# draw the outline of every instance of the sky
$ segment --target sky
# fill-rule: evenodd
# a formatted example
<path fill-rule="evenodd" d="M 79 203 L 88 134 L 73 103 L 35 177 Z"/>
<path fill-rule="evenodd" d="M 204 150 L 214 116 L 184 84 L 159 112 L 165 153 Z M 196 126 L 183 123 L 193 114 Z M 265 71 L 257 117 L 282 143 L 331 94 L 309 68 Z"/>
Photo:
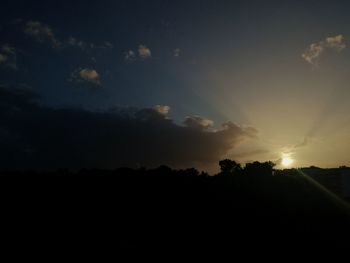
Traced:
<path fill-rule="evenodd" d="M 131 1 L 34 1 L 4 0 L 1 5 L 3 11 L 0 20 L 0 124 L 1 166 L 5 168 L 74 168 L 89 167 L 110 168 L 122 166 L 138 167 L 143 166 L 151 167 L 163 164 L 178 168 L 195 167 L 214 172 L 220 159 L 229 158 L 244 163 L 256 160 L 276 162 L 281 167 L 282 159 L 291 159 L 293 167 L 309 166 L 332 167 L 350 164 L 350 137 L 349 70 L 350 63 L 346 37 L 350 35 L 350 4 L 345 1 L 166 1 Z"/>

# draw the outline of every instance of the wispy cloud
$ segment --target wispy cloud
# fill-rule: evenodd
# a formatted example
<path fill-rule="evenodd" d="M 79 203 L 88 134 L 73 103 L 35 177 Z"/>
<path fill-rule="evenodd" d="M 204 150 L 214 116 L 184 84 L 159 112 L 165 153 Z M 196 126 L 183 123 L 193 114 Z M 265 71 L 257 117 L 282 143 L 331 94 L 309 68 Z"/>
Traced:
<path fill-rule="evenodd" d="M 177 48 L 173 50 L 173 56 L 175 57 L 179 57 L 181 53 L 181 49 L 179 48 Z"/>
<path fill-rule="evenodd" d="M 114 46 L 111 42 L 107 41 L 105 41 L 103 45 L 100 47 L 105 48 L 110 48 L 110 49 L 114 48 Z"/>
<path fill-rule="evenodd" d="M 103 43 L 98 45 L 93 43 L 89 43 L 82 40 L 78 39 L 74 37 L 70 37 L 69 39 L 64 42 L 65 47 L 73 47 L 80 48 L 81 50 L 98 49 L 112 49 L 114 46 L 111 42 L 107 41 L 103 42 Z"/>
<path fill-rule="evenodd" d="M 312 143 L 313 139 L 311 136 L 305 136 L 302 141 L 296 144 L 287 146 L 282 149 L 282 152 L 284 155 L 289 157 L 294 155 L 300 148 L 304 148 L 309 146 Z"/>
<path fill-rule="evenodd" d="M 135 60 L 136 58 L 136 54 L 133 50 L 129 50 L 125 52 L 125 60 L 130 62 Z"/>
<path fill-rule="evenodd" d="M 27 21 L 19 20 L 16 24 L 24 23 L 24 33 L 31 37 L 35 40 L 41 43 L 47 42 L 51 44 L 52 47 L 56 49 L 61 48 L 66 48 L 73 47 L 78 48 L 84 51 L 87 51 L 97 49 L 111 49 L 115 46 L 109 41 L 105 41 L 100 44 L 91 43 L 72 36 L 67 39 L 59 38 L 55 35 L 54 30 L 50 26 L 38 21 Z"/>
<path fill-rule="evenodd" d="M 311 142 L 312 138 L 308 136 L 305 136 L 302 142 L 298 144 L 294 145 L 293 149 L 294 148 L 295 149 L 304 147 L 308 146 Z"/>
<path fill-rule="evenodd" d="M 211 120 L 207 118 L 198 116 L 189 116 L 185 119 L 184 123 L 187 127 L 199 129 L 207 129 L 213 126 L 214 124 L 215 123 Z"/>
<path fill-rule="evenodd" d="M 339 35 L 332 37 L 328 37 L 324 40 L 317 43 L 315 43 L 311 44 L 309 48 L 302 54 L 302 58 L 307 62 L 315 66 L 319 65 L 318 64 L 318 60 L 323 53 L 328 50 L 333 50 L 339 52 L 343 51 L 346 48 L 345 39 L 343 35 Z"/>
<path fill-rule="evenodd" d="M 70 46 L 78 47 L 83 49 L 84 48 L 88 45 L 86 42 L 79 40 L 78 39 L 74 37 L 70 37 L 67 41 L 67 44 Z"/>
<path fill-rule="evenodd" d="M 53 48 L 57 48 L 61 47 L 62 43 L 58 40 L 53 32 L 52 28 L 49 26 L 37 21 L 29 21 L 25 23 L 25 27 L 24 32 L 39 42 L 46 42 L 46 41 L 50 42 Z"/>

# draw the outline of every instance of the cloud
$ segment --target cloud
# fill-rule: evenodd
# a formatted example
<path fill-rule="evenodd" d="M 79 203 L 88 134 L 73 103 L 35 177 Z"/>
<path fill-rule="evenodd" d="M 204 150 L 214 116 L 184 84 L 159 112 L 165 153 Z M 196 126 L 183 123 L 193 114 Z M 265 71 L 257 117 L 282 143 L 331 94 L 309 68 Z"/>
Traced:
<path fill-rule="evenodd" d="M 245 151 L 247 152 L 236 153 L 231 156 L 235 159 L 251 158 L 258 155 L 261 155 L 266 154 L 271 152 L 265 149 L 255 149 L 257 150 Z"/>
<path fill-rule="evenodd" d="M 97 86 L 102 86 L 99 73 L 94 69 L 84 68 L 86 69 L 79 69 L 73 72 L 71 78 L 69 79 L 70 81 L 85 84 L 89 84 L 96 87 Z"/>
<path fill-rule="evenodd" d="M 188 127 L 198 129 L 207 129 L 213 126 L 214 124 L 215 123 L 211 120 L 203 117 L 197 116 L 189 116 L 185 118 L 184 124 Z"/>
<path fill-rule="evenodd" d="M 293 155 L 301 148 L 307 147 L 308 146 L 312 143 L 313 139 L 311 136 L 305 136 L 301 142 L 294 145 L 290 145 L 286 147 L 283 148 L 282 151 L 285 156 L 289 157 Z"/>
<path fill-rule="evenodd" d="M 138 53 L 140 58 L 145 59 L 150 58 L 152 56 L 151 51 L 149 48 L 144 45 L 140 45 L 138 49 Z"/>
<path fill-rule="evenodd" d="M 311 44 L 309 50 L 302 54 L 302 58 L 309 63 L 314 65 L 316 64 L 315 60 L 316 61 L 320 55 L 324 52 L 324 46 L 318 43 L 319 44 Z"/>
<path fill-rule="evenodd" d="M 218 130 L 195 129 L 177 124 L 167 117 L 168 110 L 167 106 L 149 108 L 132 111 L 126 109 L 102 112 L 92 112 L 84 110 L 70 109 L 57 109 L 43 106 L 34 94 L 10 89 L 0 88 L 0 117 L 2 121 L 0 125 L 1 131 L 0 136 L 6 136 L 6 140 L 0 140 L 0 166 L 4 169 L 55 169 L 61 167 L 65 167 L 73 169 L 85 167 L 112 168 L 124 166 L 129 167 L 143 166 L 152 167 L 163 165 L 167 165 L 177 168 L 194 167 L 216 167 L 219 160 L 229 152 L 230 152 L 242 141 L 256 136 L 256 129 L 243 127 L 232 123 L 225 123 Z"/>
<path fill-rule="evenodd" d="M 310 45 L 309 49 L 302 54 L 302 58 L 307 62 L 313 65 L 317 66 L 319 57 L 326 51 L 329 50 L 333 50 L 339 52 L 340 52 L 346 48 L 345 39 L 343 35 L 339 35 L 332 37 L 328 37 L 323 41 L 317 42 L 319 43 L 314 43 Z"/>
<path fill-rule="evenodd" d="M 169 106 L 161 105 L 157 105 L 153 107 L 153 110 L 162 115 L 167 115 L 169 113 L 170 109 L 170 107 Z"/>
<path fill-rule="evenodd" d="M 136 58 L 136 53 L 132 50 L 127 50 L 129 51 L 125 52 L 125 60 L 131 62 L 129 61 L 134 61 Z"/>
<path fill-rule="evenodd" d="M 111 42 L 107 41 L 105 41 L 103 45 L 100 47 L 105 48 L 110 48 L 110 49 L 114 48 L 114 46 Z"/>
<path fill-rule="evenodd" d="M 126 62 L 132 62 L 136 61 L 137 58 L 144 60 L 152 57 L 151 49 L 144 45 L 139 45 L 137 52 L 133 51 L 135 50 L 129 49 L 129 50 L 125 52 L 125 56 L 124 57 Z"/>
<path fill-rule="evenodd" d="M 338 35 L 334 37 L 330 37 L 326 38 L 326 46 L 340 52 L 341 51 L 346 48 L 345 39 L 343 35 Z"/>
<path fill-rule="evenodd" d="M 311 142 L 311 137 L 307 136 L 305 136 L 302 142 L 298 144 L 294 145 L 293 149 L 294 147 L 294 149 L 301 148 L 308 146 Z"/>
<path fill-rule="evenodd" d="M 47 25 L 40 23 L 42 22 L 34 21 L 28 21 L 27 23 L 26 21 L 24 32 L 39 42 L 45 42 L 47 41 L 51 43 L 52 47 L 57 48 L 59 48 L 62 44 L 55 36 L 53 32 L 52 28 Z"/>
<path fill-rule="evenodd" d="M 114 46 L 111 42 L 107 41 L 106 41 L 99 45 L 92 43 L 88 43 L 74 37 L 69 37 L 67 41 L 63 42 L 65 43 L 65 46 L 71 47 L 75 47 L 85 51 L 96 49 L 110 49 L 114 48 Z"/>
<path fill-rule="evenodd" d="M 0 52 L 0 65 L 3 64 L 5 64 L 7 60 L 7 56 L 5 54 L 1 54 Z"/>
<path fill-rule="evenodd" d="M 0 66 L 2 66 L 7 67 L 12 69 L 17 70 L 17 53 L 15 48 L 9 45 L 4 45 L 0 47 Z"/>
<path fill-rule="evenodd" d="M 174 57 L 179 57 L 181 53 L 181 49 L 179 48 L 175 48 L 177 49 L 174 49 L 173 53 Z"/>
<path fill-rule="evenodd" d="M 87 42 L 72 36 L 67 39 L 62 38 L 58 38 L 54 33 L 53 29 L 48 25 L 42 23 L 38 21 L 28 21 L 20 20 L 15 24 L 24 24 L 24 32 L 31 37 L 40 43 L 49 42 L 53 48 L 58 49 L 58 48 L 62 49 L 72 47 L 78 48 L 83 51 L 89 51 L 99 49 L 111 49 L 115 46 L 109 41 L 105 41 L 101 44 L 89 43 Z"/>
<path fill-rule="evenodd" d="M 71 46 L 78 47 L 82 49 L 86 48 L 89 45 L 83 41 L 79 40 L 74 37 L 70 37 L 67 41 L 67 44 Z"/>

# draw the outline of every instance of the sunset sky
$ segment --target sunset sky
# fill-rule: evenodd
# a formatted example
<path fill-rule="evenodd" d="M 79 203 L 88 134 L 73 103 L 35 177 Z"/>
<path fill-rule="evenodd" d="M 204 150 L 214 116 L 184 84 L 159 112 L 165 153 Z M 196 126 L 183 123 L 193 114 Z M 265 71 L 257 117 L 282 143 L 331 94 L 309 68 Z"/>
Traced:
<path fill-rule="evenodd" d="M 271 160 L 279 164 L 283 158 L 291 158 L 293 167 L 308 166 L 334 167 L 350 164 L 350 88 L 350 55 L 346 40 L 350 34 L 350 4 L 346 1 L 213 1 L 150 1 L 133 0 L 123 1 L 34 1 L 7 0 L 1 2 L 0 33 L 0 149 L 1 165 L 6 168 L 71 168 L 92 167 L 111 168 L 121 166 L 139 167 L 165 164 L 175 167 L 193 167 L 214 172 L 220 159 L 231 158 L 243 163 L 256 160 L 263 161 Z"/>

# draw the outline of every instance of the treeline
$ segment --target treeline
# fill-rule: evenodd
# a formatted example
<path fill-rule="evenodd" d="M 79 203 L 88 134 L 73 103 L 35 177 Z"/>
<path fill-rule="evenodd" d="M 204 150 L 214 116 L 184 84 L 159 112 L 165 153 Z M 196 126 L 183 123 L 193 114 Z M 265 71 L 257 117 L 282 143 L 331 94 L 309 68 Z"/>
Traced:
<path fill-rule="evenodd" d="M 165 166 L 154 169 L 136 169 L 122 168 L 114 170 L 83 169 L 78 172 L 72 172 L 63 169 L 54 172 L 14 171 L 2 172 L 0 178 L 0 193 L 2 212 L 9 225 L 16 224 L 16 230 L 25 232 L 31 229 L 49 231 L 51 235 L 69 235 L 68 231 L 73 231 L 86 238 L 102 233 L 106 233 L 122 244 L 137 245 L 151 245 L 158 246 L 177 243 L 207 245 L 211 242 L 228 245 L 237 241 L 241 244 L 260 245 L 272 238 L 275 245 L 297 242 L 307 245 L 338 240 L 350 234 L 348 212 L 330 197 L 301 176 L 290 172 L 283 174 L 274 169 L 274 164 L 270 162 L 263 163 L 255 162 L 243 166 L 231 160 L 224 160 L 219 163 L 221 171 L 215 176 L 193 169 L 175 170 Z"/>

